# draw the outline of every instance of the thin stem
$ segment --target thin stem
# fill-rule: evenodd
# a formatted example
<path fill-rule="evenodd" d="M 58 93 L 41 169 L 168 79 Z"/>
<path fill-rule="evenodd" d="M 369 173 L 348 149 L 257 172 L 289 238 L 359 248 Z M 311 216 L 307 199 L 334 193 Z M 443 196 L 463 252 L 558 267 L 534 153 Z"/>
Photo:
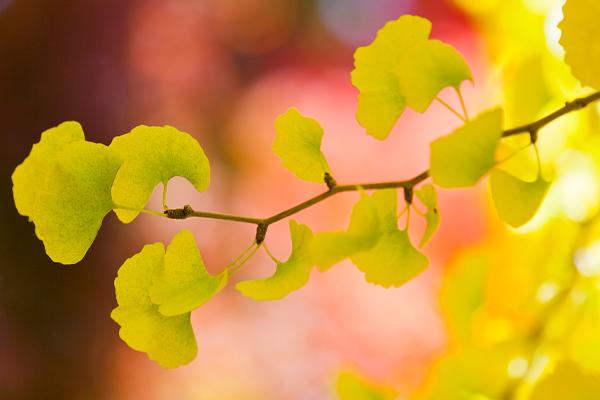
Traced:
<path fill-rule="evenodd" d="M 514 135 L 524 133 L 529 133 L 534 131 L 538 131 L 543 127 L 562 116 L 569 113 L 586 107 L 591 103 L 600 100 L 600 92 L 596 92 L 588 96 L 576 99 L 570 102 L 566 102 L 565 106 L 534 122 L 504 131 L 503 137 L 513 136 Z"/>
<path fill-rule="evenodd" d="M 234 215 L 226 214 L 210 212 L 200 211 L 194 211 L 186 217 L 196 217 L 212 219 L 225 220 L 240 222 L 254 224 L 259 224 L 263 219 Z"/>
<path fill-rule="evenodd" d="M 282 262 L 274 256 L 268 247 L 265 241 L 264 243 L 263 241 L 262 245 L 264 249 L 267 254 L 276 264 L 280 264 Z"/>
<path fill-rule="evenodd" d="M 261 246 L 259 245 L 255 245 L 251 252 L 239 262 L 239 264 L 234 267 L 229 269 L 229 275 L 232 275 L 239 271 L 254 255 L 258 250 Z"/>
<path fill-rule="evenodd" d="M 256 242 L 252 240 L 252 243 L 240 254 L 233 260 L 228 264 L 226 266 L 223 271 L 226 271 L 236 266 L 236 265 L 243 257 L 247 255 L 249 251 L 250 251 L 256 246 Z"/>
<path fill-rule="evenodd" d="M 113 209 L 116 210 L 124 210 L 137 212 L 144 213 L 156 216 L 162 217 L 166 217 L 166 215 L 164 215 L 164 213 L 153 210 L 145 209 L 138 209 L 131 207 L 130 207 L 114 204 Z"/>
<path fill-rule="evenodd" d="M 455 109 L 443 100 L 440 98 L 436 96 L 435 99 L 437 101 L 450 111 L 452 113 L 464 122 L 466 122 L 466 117 L 462 115 Z"/>
<path fill-rule="evenodd" d="M 467 121 L 469 120 L 469 116 L 465 103 L 464 99 L 460 90 L 459 89 L 455 89 L 456 92 L 458 96 L 463 113 L 465 120 Z"/>
<path fill-rule="evenodd" d="M 167 210 L 168 209 L 167 202 L 167 183 L 163 182 L 162 200 L 163 206 L 163 210 Z"/>
<path fill-rule="evenodd" d="M 337 185 L 316 196 L 267 218 L 259 218 L 192 210 L 190 206 L 188 210 L 183 209 L 165 210 L 168 211 L 186 211 L 182 214 L 175 212 L 167 213 L 167 217 L 171 218 L 180 219 L 195 217 L 233 221 L 258 225 L 266 227 L 325 200 L 339 193 L 352 191 L 395 188 L 412 188 L 429 178 L 429 172 L 426 170 L 408 180 L 344 185 Z M 566 114 L 581 109 L 594 102 L 600 100 L 600 91 L 587 96 L 579 98 L 567 103 L 561 108 L 544 117 L 529 124 L 503 131 L 502 137 L 507 137 L 519 134 L 537 132 L 544 126 Z M 462 119 L 465 119 L 451 107 L 446 105 L 450 109 Z M 445 104 L 441 99 L 436 98 L 440 103 Z M 154 214 L 164 216 L 155 212 L 147 211 Z"/>
<path fill-rule="evenodd" d="M 410 225 L 411 205 L 407 203 L 406 206 L 407 214 L 406 212 L 405 230 L 408 230 L 410 226 Z"/>

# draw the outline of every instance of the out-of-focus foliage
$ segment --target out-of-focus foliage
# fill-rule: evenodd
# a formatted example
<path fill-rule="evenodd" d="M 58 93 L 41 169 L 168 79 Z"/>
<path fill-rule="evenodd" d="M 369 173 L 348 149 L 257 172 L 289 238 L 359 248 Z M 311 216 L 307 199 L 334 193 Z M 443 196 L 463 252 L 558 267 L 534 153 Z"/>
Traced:
<path fill-rule="evenodd" d="M 396 398 L 397 394 L 393 389 L 379 385 L 375 383 L 367 381 L 364 377 L 360 376 L 355 373 L 348 371 L 344 371 L 339 374 L 336 381 L 336 391 L 339 400 L 392 400 Z"/>
<path fill-rule="evenodd" d="M 574 76 L 585 86 L 589 86 L 600 90 L 600 77 L 598 73 L 600 66 L 600 49 L 597 44 L 600 37 L 600 27 L 597 19 L 600 14 L 600 3 L 593 0 L 568 0 L 563 8 L 564 18 L 560 25 L 562 33 L 560 42 L 565 49 L 565 60 L 572 70 Z"/>

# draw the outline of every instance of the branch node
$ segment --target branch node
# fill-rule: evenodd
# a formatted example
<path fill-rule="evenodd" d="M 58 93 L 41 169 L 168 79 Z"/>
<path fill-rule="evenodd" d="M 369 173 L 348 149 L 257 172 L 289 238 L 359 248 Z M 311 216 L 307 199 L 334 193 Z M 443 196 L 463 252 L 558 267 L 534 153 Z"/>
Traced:
<path fill-rule="evenodd" d="M 538 137 L 538 129 L 535 127 L 531 127 L 529 130 L 530 140 L 531 144 L 536 144 Z"/>
<path fill-rule="evenodd" d="M 324 182 L 325 182 L 329 190 L 333 190 L 337 185 L 337 182 L 329 172 L 325 172 L 324 178 Z"/>
<path fill-rule="evenodd" d="M 255 239 L 257 245 L 260 245 L 265 239 L 267 232 L 268 228 L 268 224 L 264 223 L 265 222 L 260 222 L 257 226 L 256 234 Z"/>
<path fill-rule="evenodd" d="M 168 218 L 173 219 L 185 219 L 189 217 L 193 214 L 194 210 L 193 209 L 190 205 L 186 205 L 182 208 L 174 209 L 170 209 L 164 210 L 164 213 Z"/>
<path fill-rule="evenodd" d="M 411 205 L 413 201 L 413 199 L 414 191 L 412 186 L 408 186 L 404 187 L 404 196 L 405 202 L 409 205 Z"/>

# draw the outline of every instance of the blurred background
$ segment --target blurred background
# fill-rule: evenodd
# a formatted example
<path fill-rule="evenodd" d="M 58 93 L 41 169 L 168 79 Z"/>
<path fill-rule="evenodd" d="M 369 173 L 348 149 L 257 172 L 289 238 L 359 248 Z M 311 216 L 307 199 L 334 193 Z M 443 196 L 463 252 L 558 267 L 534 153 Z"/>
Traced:
<path fill-rule="evenodd" d="M 33 225 L 15 211 L 9 176 L 45 130 L 66 120 L 80 121 L 89 140 L 105 143 L 139 124 L 157 125 L 170 124 L 197 137 L 211 161 L 211 188 L 201 195 L 185 182 L 175 179 L 170 186 L 168 205 L 265 217 L 320 192 L 322 188 L 295 180 L 271 151 L 274 118 L 292 106 L 320 121 L 326 132 L 322 146 L 338 183 L 408 178 L 427 168 L 428 143 L 461 123 L 437 103 L 424 115 L 407 111 L 385 143 L 367 136 L 354 118 L 357 92 L 350 83 L 354 48 L 370 43 L 383 23 L 406 13 L 422 15 L 433 22 L 432 36 L 456 47 L 471 65 L 475 79 L 461 88 L 471 115 L 506 100 L 508 125 L 530 121 L 581 91 L 562 62 L 557 29 L 561 0 L 115 0 L 0 0 L 0 121 L 3 139 L 0 157 L 0 399 L 331 399 L 336 372 L 347 367 L 408 394 L 422 384 L 436 359 L 451 343 L 438 298 L 448 266 L 465 250 L 508 235 L 491 209 L 487 187 L 440 192 L 441 230 L 425 250 L 431 265 L 425 273 L 401 288 L 388 290 L 366 283 L 360 271 L 344 262 L 324 274 L 314 272 L 308 286 L 281 301 L 260 303 L 243 298 L 231 286 L 192 316 L 199 348 L 197 360 L 177 370 L 163 370 L 121 342 L 109 312 L 116 306 L 113 283 L 119 265 L 148 242 L 168 241 L 183 226 L 193 230 L 210 271 L 219 271 L 253 240 L 253 228 L 232 222 L 203 220 L 167 221 L 145 214 L 126 227 L 109 214 L 94 245 L 81 263 L 68 267 L 51 263 L 35 236 Z M 357 195 L 349 192 L 296 215 L 316 231 L 344 228 Z M 575 186 L 552 197 L 566 216 L 579 221 L 592 211 L 572 206 L 574 198 L 586 197 L 590 209 L 597 206 L 597 175 L 579 174 Z M 566 148 L 564 133 L 579 122 L 573 116 L 552 127 L 539 145 L 545 160 L 555 160 Z M 279 258 L 286 259 L 290 248 L 286 222 L 271 227 L 266 241 Z M 275 266 L 260 252 L 244 270 L 240 277 L 266 276 Z M 559 165 L 586 164 L 576 153 Z M 448 90 L 441 96 L 456 105 L 455 94 Z M 160 196 L 155 196 L 150 208 L 160 209 Z"/>

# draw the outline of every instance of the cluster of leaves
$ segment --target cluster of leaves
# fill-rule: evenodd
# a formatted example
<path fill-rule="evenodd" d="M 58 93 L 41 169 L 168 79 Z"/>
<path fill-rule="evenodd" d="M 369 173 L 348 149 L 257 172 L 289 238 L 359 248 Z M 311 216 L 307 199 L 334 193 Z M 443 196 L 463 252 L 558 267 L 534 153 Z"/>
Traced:
<path fill-rule="evenodd" d="M 275 273 L 269 277 L 238 282 L 235 287 L 243 295 L 256 300 L 277 300 L 306 285 L 314 266 L 323 271 L 348 258 L 365 276 L 366 281 L 385 287 L 398 287 L 421 273 L 429 261 L 412 243 L 409 223 L 411 212 L 419 213 L 427 222 L 418 247 L 423 247 L 435 232 L 440 222 L 435 187 L 452 188 L 473 186 L 489 173 L 491 192 L 500 218 L 514 228 L 525 224 L 535 215 L 551 185 L 543 178 L 536 144 L 537 128 L 532 125 L 526 147 L 533 147 L 538 161 L 533 180 L 524 180 L 503 169 L 503 160 L 498 159 L 504 134 L 503 109 L 494 108 L 469 119 L 460 94 L 460 83 L 473 78 L 469 68 L 458 52 L 449 45 L 429 38 L 431 23 L 424 18 L 407 15 L 385 25 L 371 44 L 356 50 L 352 81 L 359 92 L 356 118 L 368 134 L 381 141 L 387 137 L 407 106 L 424 113 L 435 100 L 439 101 L 465 122 L 460 128 L 430 143 L 430 170 L 422 178 L 398 183 L 370 194 L 360 185 L 352 188 L 361 194 L 351 213 L 348 228 L 343 231 L 313 233 L 307 226 L 290 219 L 291 254 L 285 262 L 272 257 L 260 235 L 245 252 L 216 276 L 208 274 L 194 239 L 189 231 L 183 230 L 174 237 L 166 250 L 161 242 L 148 245 L 122 265 L 115 281 L 117 307 L 111 316 L 120 326 L 120 336 L 131 348 L 143 352 L 166 368 L 173 368 L 189 362 L 196 356 L 196 344 L 190 321 L 190 313 L 207 302 L 227 285 L 231 277 L 260 247 L 264 248 L 276 264 Z M 40 141 L 13 174 L 13 191 L 17 210 L 35 224 L 35 231 L 53 261 L 72 265 L 82 259 L 94 240 L 105 216 L 113 209 L 121 222 L 130 223 L 142 212 L 169 217 L 166 199 L 168 182 L 174 176 L 184 177 L 199 191 L 206 190 L 210 180 L 209 162 L 202 148 L 193 137 L 170 126 L 158 127 L 139 126 L 128 133 L 114 138 L 109 146 L 86 141 L 80 125 L 75 122 L 66 122 L 43 133 Z M 302 180 L 326 185 L 330 192 L 337 188 L 330 166 L 321 150 L 323 130 L 318 122 L 291 108 L 275 120 L 276 133 L 273 148 L 285 167 Z M 600 88 L 595 72 L 600 68 L 600 56 L 589 38 L 600 37 L 592 18 L 581 13 L 581 3 L 588 3 L 600 15 L 592 0 L 569 0 L 565 8 L 563 44 L 574 73 L 584 83 Z M 503 368 L 508 352 L 497 363 L 479 350 L 473 350 L 471 355 L 446 368 L 473 367 L 488 362 L 491 368 Z M 152 192 L 159 183 L 163 185 L 164 213 L 145 209 Z M 462 114 L 437 97 L 445 88 L 454 88 L 462 106 Z M 342 375 L 339 393 L 358 393 L 345 387 L 369 387 L 350 375 Z M 404 209 L 398 213 L 398 188 L 403 191 Z M 399 229 L 398 220 L 405 215 L 404 227 Z M 428 175 L 434 183 L 421 184 Z M 494 389 L 496 380 L 484 383 Z M 594 56 L 583 60 L 582 52 Z M 266 219 L 256 223 L 264 228 Z M 364 389 L 367 394 L 377 390 Z"/>

